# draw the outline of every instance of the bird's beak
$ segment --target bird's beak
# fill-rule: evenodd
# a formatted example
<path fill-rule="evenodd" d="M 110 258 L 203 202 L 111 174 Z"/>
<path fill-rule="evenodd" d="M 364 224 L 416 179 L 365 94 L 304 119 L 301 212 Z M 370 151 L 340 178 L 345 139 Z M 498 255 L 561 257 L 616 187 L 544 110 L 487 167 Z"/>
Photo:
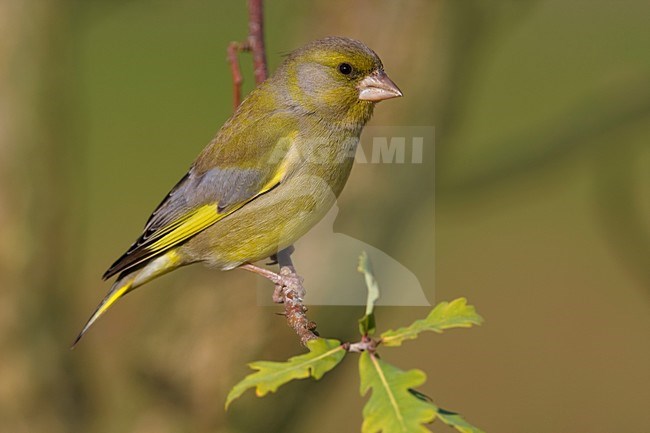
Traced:
<path fill-rule="evenodd" d="M 358 85 L 359 93 L 359 99 L 376 102 L 388 99 L 402 96 L 403 94 L 394 82 L 388 77 L 384 71 L 380 70 L 372 73 L 363 79 Z"/>

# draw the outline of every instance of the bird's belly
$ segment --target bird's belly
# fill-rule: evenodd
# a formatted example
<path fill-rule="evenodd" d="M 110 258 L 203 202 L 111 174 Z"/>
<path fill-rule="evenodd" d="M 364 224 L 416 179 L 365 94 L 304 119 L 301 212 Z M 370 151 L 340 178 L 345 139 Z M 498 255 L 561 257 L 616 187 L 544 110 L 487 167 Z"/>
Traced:
<path fill-rule="evenodd" d="M 252 201 L 208 228 L 190 240 L 180 248 L 183 255 L 193 261 L 201 261 L 221 269 L 230 269 L 246 262 L 254 262 L 268 257 L 292 244 L 318 222 L 324 216 L 334 203 L 349 173 L 349 168 L 348 172 L 338 177 L 343 182 L 329 182 L 318 175 L 306 174 L 294 176 L 274 189 Z"/>

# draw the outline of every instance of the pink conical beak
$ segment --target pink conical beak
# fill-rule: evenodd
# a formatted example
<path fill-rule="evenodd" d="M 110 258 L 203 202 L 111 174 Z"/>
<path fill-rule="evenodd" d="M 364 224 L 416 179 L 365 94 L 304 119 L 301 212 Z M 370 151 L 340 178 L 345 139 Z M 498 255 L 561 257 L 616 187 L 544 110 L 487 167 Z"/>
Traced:
<path fill-rule="evenodd" d="M 403 96 L 402 92 L 397 86 L 386 74 L 383 70 L 379 70 L 365 77 L 358 85 L 359 93 L 359 99 L 376 102 L 384 100 Z"/>

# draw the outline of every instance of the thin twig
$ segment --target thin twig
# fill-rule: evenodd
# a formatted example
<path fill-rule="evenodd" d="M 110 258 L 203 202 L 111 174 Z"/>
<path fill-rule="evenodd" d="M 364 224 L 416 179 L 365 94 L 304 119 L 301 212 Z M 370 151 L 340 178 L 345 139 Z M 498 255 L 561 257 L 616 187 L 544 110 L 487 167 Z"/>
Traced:
<path fill-rule="evenodd" d="M 254 74 L 256 85 L 258 85 L 265 81 L 268 75 L 263 29 L 263 0 L 248 0 L 249 21 L 248 25 L 249 29 L 249 33 L 245 42 L 231 42 L 227 48 L 227 58 L 230 65 L 233 83 L 233 105 L 235 110 L 240 105 L 242 98 L 242 88 L 243 78 L 240 68 L 238 54 L 241 52 L 251 52 L 253 57 Z"/>
<path fill-rule="evenodd" d="M 230 64 L 233 83 L 233 106 L 235 110 L 241 102 L 241 91 L 243 80 L 239 64 L 238 53 L 243 50 L 242 43 L 232 41 L 228 46 L 227 50 L 228 60 Z"/>

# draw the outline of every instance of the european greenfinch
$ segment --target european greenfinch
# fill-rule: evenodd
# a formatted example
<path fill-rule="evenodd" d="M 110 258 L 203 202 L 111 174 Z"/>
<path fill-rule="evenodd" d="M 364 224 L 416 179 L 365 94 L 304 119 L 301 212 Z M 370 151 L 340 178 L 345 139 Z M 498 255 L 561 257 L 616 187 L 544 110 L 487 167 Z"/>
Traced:
<path fill-rule="evenodd" d="M 361 42 L 343 37 L 328 37 L 310 43 L 288 55 L 274 75 L 252 91 L 194 162 L 188 171 L 152 213 L 141 236 L 103 275 L 104 279 L 119 275 L 109 292 L 91 316 L 73 345 L 77 343 L 91 325 L 125 294 L 155 278 L 182 266 L 198 262 L 223 270 L 245 266 L 274 255 L 293 244 L 326 214 L 343 188 L 349 176 L 360 135 L 377 102 L 403 95 L 386 74 L 379 56 Z"/>

